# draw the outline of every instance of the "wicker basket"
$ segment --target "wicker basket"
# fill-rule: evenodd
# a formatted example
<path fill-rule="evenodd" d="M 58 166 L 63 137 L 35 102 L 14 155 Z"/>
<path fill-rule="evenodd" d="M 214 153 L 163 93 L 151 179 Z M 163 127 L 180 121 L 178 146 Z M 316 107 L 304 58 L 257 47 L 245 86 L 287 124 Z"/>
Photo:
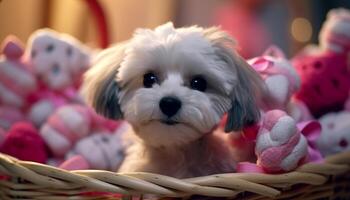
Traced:
<path fill-rule="evenodd" d="M 108 171 L 91 170 L 67 171 L 47 165 L 18 160 L 5 154 L 0 154 L 0 175 L 6 175 L 0 181 L 0 199 L 38 199 L 45 200 L 76 199 L 128 199 L 132 197 L 139 198 L 166 198 L 170 197 L 183 198 L 188 198 L 195 195 L 210 197 L 219 197 L 231 199 L 248 199 L 252 200 L 275 199 L 350 199 L 350 151 L 325 158 L 325 162 L 321 164 L 311 163 L 302 166 L 292 172 L 275 175 L 244 173 L 221 174 L 180 180 L 175 178 L 155 174 L 139 172 L 133 173 L 115 173 Z"/>
<path fill-rule="evenodd" d="M 275 175 L 244 173 L 221 174 L 180 180 L 175 178 L 161 175 L 141 172 L 129 173 L 114 173 L 109 171 L 93 170 L 68 171 L 42 164 L 19 160 L 10 156 L 0 153 L 0 200 L 13 199 L 30 199 L 51 200 L 72 199 L 76 200 L 95 199 L 106 199 L 157 198 L 165 199 L 172 198 L 186 199 L 197 196 L 201 199 L 215 197 L 229 199 L 263 200 L 268 199 L 301 199 L 305 200 L 320 199 L 350 199 L 350 152 L 345 152 L 326 158 L 325 162 L 321 164 L 310 163 L 302 166 L 292 172 Z M 87 0 L 88 5 L 96 18 L 101 39 L 100 46 L 105 48 L 108 43 L 108 34 L 105 16 L 101 6 L 96 0 Z"/>

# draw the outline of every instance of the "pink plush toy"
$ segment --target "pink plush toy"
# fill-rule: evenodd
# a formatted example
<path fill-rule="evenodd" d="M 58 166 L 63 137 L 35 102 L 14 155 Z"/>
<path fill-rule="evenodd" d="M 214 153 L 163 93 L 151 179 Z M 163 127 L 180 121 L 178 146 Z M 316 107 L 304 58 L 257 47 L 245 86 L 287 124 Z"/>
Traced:
<path fill-rule="evenodd" d="M 27 118 L 31 120 L 37 127 L 40 127 L 56 109 L 64 105 L 71 103 L 83 103 L 79 96 L 77 92 L 78 91 L 73 88 L 68 88 L 61 92 L 58 92 L 52 91 L 46 88 L 47 89 L 42 89 L 30 96 L 29 100 L 30 102 L 34 102 L 28 111 L 27 116 Z"/>
<path fill-rule="evenodd" d="M 0 127 L 0 146 L 1 146 L 4 140 L 6 133 L 6 131 Z"/>
<path fill-rule="evenodd" d="M 349 33 L 350 25 L 350 14 L 349 10 L 342 8 L 334 9 L 329 12 L 327 16 L 327 19 L 324 24 L 322 28 L 319 37 L 321 49 L 328 50 L 340 53 L 349 52 L 350 50 L 350 31 Z"/>
<path fill-rule="evenodd" d="M 346 110 L 350 111 L 350 94 L 349 92 L 349 97 L 345 103 L 344 108 Z"/>
<path fill-rule="evenodd" d="M 12 106 L 16 108 L 23 109 L 26 105 L 26 99 L 29 93 L 33 92 L 37 87 L 35 78 L 30 70 L 30 66 L 24 61 L 23 56 L 24 51 L 23 46 L 17 38 L 13 36 L 9 36 L 4 40 L 3 45 L 1 49 L 3 55 L 0 56 L 0 105 Z"/>
<path fill-rule="evenodd" d="M 52 152 L 54 156 L 59 157 L 63 157 L 73 146 L 78 140 L 90 134 L 91 126 L 93 120 L 92 111 L 86 107 L 82 105 L 66 105 L 59 108 L 50 116 L 45 124 L 41 127 L 40 132 L 41 135 L 46 142 L 49 148 Z"/>
<path fill-rule="evenodd" d="M 317 141 L 317 146 L 320 150 L 324 156 L 335 154 L 344 151 L 350 151 L 350 111 L 342 111 L 337 113 L 330 113 L 322 116 L 319 120 L 322 126 L 322 130 L 321 135 Z"/>
<path fill-rule="evenodd" d="M 21 109 L 11 106 L 0 106 L 0 129 L 1 127 L 3 128 L 6 130 L 7 130 L 15 123 L 21 121 L 25 121 L 26 119 Z"/>
<path fill-rule="evenodd" d="M 119 127 L 117 133 L 105 132 L 98 132 L 91 134 L 91 136 L 84 138 L 78 142 L 73 149 L 68 155 L 69 158 L 73 155 L 79 155 L 86 160 L 86 163 L 88 163 L 89 169 L 96 169 L 116 171 L 120 165 L 124 158 L 125 151 L 125 146 L 122 142 L 121 136 L 125 132 L 125 128 Z M 84 161 L 74 163 L 77 165 L 81 165 Z"/>
<path fill-rule="evenodd" d="M 69 170 L 82 170 L 91 169 L 91 167 L 87 160 L 82 156 L 80 155 L 74 155 L 60 164 L 58 165 L 54 164 L 54 166 L 57 166 L 62 169 Z"/>
<path fill-rule="evenodd" d="M 237 134 L 233 133 L 230 138 L 239 155 L 244 157 L 246 161 L 254 162 L 255 159 L 257 164 L 238 164 L 238 171 L 246 171 L 247 166 L 255 166 L 255 172 L 269 173 L 284 172 L 292 170 L 298 166 L 307 156 L 313 152 L 306 139 L 297 126 L 297 122 L 313 119 L 307 108 L 303 103 L 293 98 L 294 93 L 297 92 L 300 86 L 300 80 L 298 75 L 292 65 L 285 57 L 281 50 L 273 46 L 266 50 L 263 56 L 257 57 L 247 61 L 261 76 L 265 82 L 268 94 L 264 100 L 261 112 L 263 117 L 260 122 L 244 128 L 242 134 Z M 252 152 L 255 148 L 255 157 Z"/>
<path fill-rule="evenodd" d="M 350 89 L 350 72 L 349 68 L 350 48 L 350 34 L 348 30 L 350 26 L 350 11 L 343 9 L 337 9 L 329 12 L 327 19 L 322 28 L 320 35 L 320 42 L 321 48 L 317 51 L 310 52 L 305 50 L 303 51 L 293 59 L 293 64 L 301 78 L 301 89 L 297 92 L 295 97 L 305 103 L 315 117 L 319 117 L 329 112 L 334 112 L 342 110 L 344 108 L 344 104 L 348 98 Z"/>
<path fill-rule="evenodd" d="M 40 128 L 40 133 L 55 157 L 62 157 L 66 155 L 70 149 L 74 146 L 76 142 L 96 131 L 112 131 L 116 129 L 118 125 L 118 123 L 104 118 L 98 115 L 90 108 L 84 105 L 73 104 L 69 104 L 59 108 L 50 116 L 45 124 Z"/>
<path fill-rule="evenodd" d="M 269 94 L 268 99 L 265 103 L 263 110 L 266 111 L 273 109 L 280 109 L 286 111 L 290 115 L 297 121 L 309 120 L 312 118 L 306 106 L 301 102 L 291 97 L 299 90 L 300 86 L 300 79 L 297 73 L 294 68 L 291 64 L 286 58 L 282 51 L 277 47 L 271 45 L 265 52 L 262 56 L 258 57 L 248 60 L 248 62 L 261 76 L 265 82 Z"/>
<path fill-rule="evenodd" d="M 284 172 L 292 170 L 297 167 L 300 162 L 307 156 L 308 152 L 308 146 L 307 141 L 298 129 L 294 119 L 289 116 L 284 112 L 279 110 L 273 110 L 268 112 L 264 115 L 262 123 L 259 132 L 257 136 L 255 150 L 257 157 L 257 164 L 262 167 L 265 171 L 270 172 Z"/>
<path fill-rule="evenodd" d="M 232 133 L 230 137 L 236 152 L 238 155 L 240 163 L 237 164 L 237 172 L 277 173 L 291 171 L 304 162 L 318 162 L 322 160 L 322 157 L 316 147 L 316 140 L 319 136 L 321 128 L 320 124 L 316 121 L 309 121 L 296 124 L 296 121 L 285 112 L 280 110 L 273 110 L 263 113 L 262 120 L 257 124 L 247 127 L 245 127 L 242 133 Z M 255 150 L 255 157 L 251 152 Z"/>
<path fill-rule="evenodd" d="M 45 29 L 34 32 L 31 36 L 28 43 L 27 56 L 30 60 L 33 67 L 34 72 L 40 83 L 40 90 L 31 96 L 31 101 L 35 102 L 29 111 L 29 118 L 38 126 L 44 123 L 50 114 L 59 107 L 68 103 L 72 103 L 83 102 L 77 92 L 77 87 L 79 86 L 83 72 L 87 69 L 90 63 L 90 55 L 86 47 L 70 36 L 63 34 L 59 34 L 53 31 L 46 29 Z"/>
<path fill-rule="evenodd" d="M 305 103 L 315 117 L 319 117 L 326 113 L 334 111 L 338 111 L 343 110 L 344 104 L 348 97 L 348 93 L 350 89 L 350 73 L 347 66 L 347 56 L 344 54 L 337 54 L 333 52 L 324 52 L 319 54 L 305 55 L 293 58 L 293 62 L 302 79 L 302 85 L 300 91 L 296 93 L 296 98 L 297 98 Z"/>
<path fill-rule="evenodd" d="M 34 75 L 30 72 L 30 67 L 24 59 L 23 56 L 24 49 L 22 44 L 17 38 L 13 36 L 9 36 L 4 40 L 3 45 L 1 49 L 3 55 L 0 56 L 0 127 L 7 129 L 16 122 L 21 121 L 25 119 L 25 110 L 28 106 L 27 99 L 30 93 L 36 90 L 37 86 L 36 81 Z"/>
<path fill-rule="evenodd" d="M 32 161 L 42 163 L 46 163 L 47 159 L 47 152 L 45 144 L 43 140 L 40 136 L 37 129 L 31 124 L 26 122 L 18 122 L 11 127 L 10 130 L 6 133 L 0 146 L 0 152 L 7 154 L 22 160 Z"/>

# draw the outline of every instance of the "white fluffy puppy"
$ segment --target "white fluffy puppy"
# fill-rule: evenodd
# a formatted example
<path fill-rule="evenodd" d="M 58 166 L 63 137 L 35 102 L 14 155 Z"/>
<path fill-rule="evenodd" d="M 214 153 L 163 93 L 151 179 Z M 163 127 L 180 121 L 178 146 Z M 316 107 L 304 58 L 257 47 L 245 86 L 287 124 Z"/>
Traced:
<path fill-rule="evenodd" d="M 234 41 L 224 32 L 216 28 L 204 29 L 196 26 L 175 29 L 172 23 L 165 23 L 154 30 L 144 29 L 137 29 L 132 39 L 110 48 L 101 53 L 97 62 L 85 75 L 83 92 L 88 102 L 100 113 L 108 117 L 116 119 L 125 119 L 132 127 L 132 133 L 137 139 L 128 150 L 126 157 L 119 170 L 121 172 L 130 172 L 137 171 L 152 172 L 181 178 L 233 171 L 235 166 L 235 162 L 230 152 L 229 143 L 223 140 L 222 134 L 213 134 L 213 131 L 223 115 L 228 112 L 226 131 L 239 131 L 246 123 L 253 123 L 259 119 L 259 111 L 256 101 L 256 95 L 261 89 L 262 83 L 259 77 L 255 72 L 234 50 Z"/>

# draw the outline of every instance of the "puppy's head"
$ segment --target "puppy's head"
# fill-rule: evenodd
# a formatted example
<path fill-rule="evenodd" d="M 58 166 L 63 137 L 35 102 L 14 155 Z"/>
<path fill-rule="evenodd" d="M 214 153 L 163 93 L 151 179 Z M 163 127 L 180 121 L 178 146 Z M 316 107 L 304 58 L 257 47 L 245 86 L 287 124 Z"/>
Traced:
<path fill-rule="evenodd" d="M 100 56 L 95 66 L 86 73 L 83 91 L 89 103 L 100 113 L 108 117 L 116 119 L 124 118 L 132 125 L 136 133 L 147 145 L 158 146 L 183 145 L 199 138 L 213 129 L 225 112 L 229 112 L 225 131 L 240 130 L 245 124 L 255 122 L 259 117 L 259 110 L 256 104 L 255 97 L 261 84 L 259 77 L 234 50 L 234 41 L 225 33 L 216 28 L 203 29 L 197 26 L 175 29 L 170 22 L 153 30 L 145 29 L 138 29 L 131 40 L 105 50 Z"/>

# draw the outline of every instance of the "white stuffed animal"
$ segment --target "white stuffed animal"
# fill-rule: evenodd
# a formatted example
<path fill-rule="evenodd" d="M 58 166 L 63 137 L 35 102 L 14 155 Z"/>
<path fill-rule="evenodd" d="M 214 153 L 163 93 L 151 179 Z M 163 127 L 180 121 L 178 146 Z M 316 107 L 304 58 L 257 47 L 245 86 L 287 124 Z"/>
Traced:
<path fill-rule="evenodd" d="M 334 9 L 329 12 L 327 16 L 327 19 L 324 23 L 319 35 L 320 45 L 323 50 L 328 50 L 333 51 L 339 53 L 345 52 L 350 50 L 350 11 L 346 9 L 342 8 L 337 8 L 339 9 Z"/>
<path fill-rule="evenodd" d="M 337 113 L 330 113 L 323 116 L 319 120 L 322 126 L 322 130 L 321 135 L 317 141 L 317 146 L 321 152 L 325 156 L 330 155 L 344 151 L 350 151 L 350 111 L 342 111 Z"/>
<path fill-rule="evenodd" d="M 66 34 L 58 33 L 52 30 L 46 29 L 41 29 L 32 34 L 28 42 L 27 55 L 30 59 L 35 73 L 48 88 L 54 90 L 61 90 L 75 84 L 80 79 L 83 72 L 85 72 L 90 65 L 90 55 L 89 50 L 76 39 Z"/>
<path fill-rule="evenodd" d="M 279 109 L 287 112 L 291 116 L 298 122 L 312 119 L 312 117 L 306 106 L 302 102 L 298 101 L 292 97 L 294 93 L 298 91 L 300 87 L 300 78 L 290 61 L 286 58 L 284 54 L 279 48 L 275 46 L 270 46 L 265 52 L 262 56 L 258 57 L 248 60 L 248 63 L 258 72 L 265 82 L 269 94 L 264 106 L 262 110 L 266 111 L 274 109 Z"/>
<path fill-rule="evenodd" d="M 34 73 L 39 81 L 41 86 L 37 93 L 35 102 L 31 107 L 28 114 L 30 119 L 38 126 L 44 123 L 50 114 L 54 112 L 55 109 L 65 104 L 73 102 L 74 103 L 82 101 L 78 94 L 77 89 L 81 81 L 83 72 L 90 66 L 90 54 L 88 49 L 77 40 L 70 36 L 65 34 L 60 34 L 51 30 L 43 29 L 33 33 L 30 37 L 26 54 L 32 65 Z"/>
<path fill-rule="evenodd" d="M 122 134 L 126 132 L 122 125 L 116 133 L 104 132 L 100 132 L 92 133 L 92 135 L 88 137 L 84 138 L 77 143 L 73 149 L 68 155 L 68 159 L 75 155 L 79 155 L 86 160 L 90 169 L 96 169 L 116 171 L 119 167 L 123 160 L 124 159 L 126 146 L 122 139 Z"/>

